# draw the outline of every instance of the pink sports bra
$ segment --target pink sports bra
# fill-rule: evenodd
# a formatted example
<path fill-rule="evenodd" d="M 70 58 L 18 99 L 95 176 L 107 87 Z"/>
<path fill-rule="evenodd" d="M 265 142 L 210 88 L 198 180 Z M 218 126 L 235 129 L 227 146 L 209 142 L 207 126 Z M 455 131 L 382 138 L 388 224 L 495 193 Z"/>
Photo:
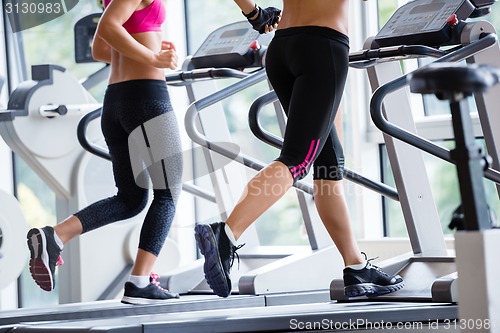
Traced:
<path fill-rule="evenodd" d="M 130 17 L 123 25 L 127 32 L 131 34 L 146 32 L 157 31 L 162 31 L 161 26 L 165 20 L 166 16 L 166 12 L 165 7 L 162 0 L 154 0 L 151 4 L 144 8 L 138 10 L 133 13 Z M 105 7 L 107 7 L 112 0 L 104 0 Z"/>

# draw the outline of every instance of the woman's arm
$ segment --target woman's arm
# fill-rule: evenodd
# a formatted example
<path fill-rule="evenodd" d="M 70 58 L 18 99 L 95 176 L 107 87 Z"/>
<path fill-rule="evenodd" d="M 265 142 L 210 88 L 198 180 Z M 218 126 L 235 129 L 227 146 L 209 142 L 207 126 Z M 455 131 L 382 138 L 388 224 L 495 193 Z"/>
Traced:
<path fill-rule="evenodd" d="M 269 7 L 264 9 L 259 7 L 253 0 L 234 0 L 234 1 L 242 11 L 243 15 L 247 18 L 252 27 L 260 33 L 267 33 L 272 31 L 277 28 L 279 22 L 281 18 L 281 10 L 273 7 Z"/>
<path fill-rule="evenodd" d="M 121 54 L 127 57 L 142 63 L 154 66 L 160 68 L 172 68 L 172 58 L 175 53 L 173 49 L 165 50 L 156 53 L 138 42 L 123 28 L 123 24 L 127 21 L 139 5 L 142 0 L 113 0 L 108 6 L 101 17 L 97 28 L 96 35 L 101 38 L 115 50 Z"/>
<path fill-rule="evenodd" d="M 109 45 L 100 37 L 95 34 L 92 45 L 92 54 L 93 58 L 97 61 L 101 61 L 106 63 L 110 63 L 111 61 L 111 49 Z"/>
<path fill-rule="evenodd" d="M 252 0 L 234 0 L 235 2 L 242 11 L 243 13 L 247 15 L 253 11 L 256 7 L 257 6 L 255 2 Z"/>

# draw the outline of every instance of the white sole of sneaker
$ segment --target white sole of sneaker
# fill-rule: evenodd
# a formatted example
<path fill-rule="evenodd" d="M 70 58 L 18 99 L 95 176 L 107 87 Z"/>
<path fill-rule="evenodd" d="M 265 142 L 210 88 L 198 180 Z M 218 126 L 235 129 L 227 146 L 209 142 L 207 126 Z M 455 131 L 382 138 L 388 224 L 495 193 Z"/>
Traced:
<path fill-rule="evenodd" d="M 344 290 L 345 295 L 349 297 L 357 297 L 361 296 L 374 297 L 385 295 L 399 290 L 404 287 L 404 282 L 394 285 L 386 286 L 382 286 L 371 283 L 363 283 L 351 286 L 345 287 Z"/>

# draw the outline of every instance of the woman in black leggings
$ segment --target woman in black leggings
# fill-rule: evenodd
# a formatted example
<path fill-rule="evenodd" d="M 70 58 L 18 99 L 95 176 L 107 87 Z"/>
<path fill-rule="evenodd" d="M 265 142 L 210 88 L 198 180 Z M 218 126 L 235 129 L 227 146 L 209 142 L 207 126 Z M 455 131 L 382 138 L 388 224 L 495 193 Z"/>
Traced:
<path fill-rule="evenodd" d="M 266 58 L 266 68 L 269 79 L 288 117 L 283 147 L 277 160 L 288 167 L 294 183 L 306 176 L 312 166 L 314 171 L 314 179 L 342 181 L 344 161 L 343 151 L 333 121 L 340 104 L 347 74 L 349 43 L 347 36 L 329 28 L 314 26 L 305 26 L 278 30 L 268 50 Z"/>
<path fill-rule="evenodd" d="M 262 9 L 252 0 L 234 0 L 254 28 L 261 33 L 277 30 L 266 54 L 266 70 L 270 81 L 288 118 L 280 156 L 250 180 L 242 197 L 226 221 L 196 227 L 195 234 L 199 247 L 205 258 L 205 274 L 208 282 L 216 294 L 223 297 L 230 295 L 231 285 L 229 273 L 238 238 L 255 220 L 285 194 L 296 181 L 304 177 L 312 167 L 314 174 L 314 199 L 320 217 L 343 258 L 345 266 L 344 273 L 345 294 L 349 296 L 375 296 L 392 292 L 402 288 L 403 282 L 400 276 L 389 276 L 371 264 L 359 250 L 351 228 L 343 187 L 344 158 L 342 148 L 333 122 L 341 100 L 348 71 L 349 40 L 347 36 L 349 0 L 283 0 L 283 13 L 272 7 Z"/>
<path fill-rule="evenodd" d="M 176 203 L 181 190 L 182 161 L 181 146 L 177 122 L 170 101 L 164 76 L 163 68 L 176 69 L 177 57 L 173 43 L 162 41 L 161 26 L 165 19 L 165 8 L 162 0 L 136 0 L 118 1 L 104 0 L 105 10 L 100 20 L 94 39 L 92 52 L 95 59 L 111 64 L 111 72 L 103 103 L 101 124 L 103 133 L 111 156 L 115 183 L 118 191 L 115 196 L 99 201 L 76 213 L 54 227 L 34 228 L 28 232 L 28 245 L 31 254 L 30 271 L 36 283 L 44 290 L 51 291 L 55 284 L 54 278 L 55 266 L 62 264 L 60 253 L 67 242 L 79 235 L 114 222 L 127 219 L 140 213 L 147 206 L 150 181 L 153 188 L 153 199 L 143 223 L 140 235 L 139 248 L 129 280 L 126 284 L 122 303 L 145 304 L 159 302 L 179 296 L 161 288 L 151 272 L 169 231 L 175 212 Z M 107 244 L 96 244 L 105 252 Z"/>

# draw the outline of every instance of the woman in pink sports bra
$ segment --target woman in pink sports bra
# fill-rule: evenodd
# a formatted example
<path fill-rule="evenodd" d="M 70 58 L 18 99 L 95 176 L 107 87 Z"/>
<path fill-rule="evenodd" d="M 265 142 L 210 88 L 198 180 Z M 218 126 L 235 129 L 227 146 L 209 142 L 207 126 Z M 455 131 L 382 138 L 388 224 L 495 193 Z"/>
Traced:
<path fill-rule="evenodd" d="M 122 302 L 132 304 L 150 304 L 180 297 L 160 287 L 156 275 L 151 272 L 170 229 L 174 217 L 177 199 L 181 191 L 182 155 L 178 126 L 168 93 L 163 69 L 176 69 L 178 60 L 173 43 L 162 41 L 161 26 L 165 19 L 166 13 L 162 0 L 107 0 L 94 38 L 92 50 L 94 59 L 111 64 L 111 72 L 103 103 L 101 123 L 103 133 L 112 159 L 113 173 L 117 191 L 115 196 L 101 200 L 75 213 L 54 227 L 35 228 L 28 231 L 28 246 L 31 254 L 30 271 L 36 283 L 44 290 L 51 291 L 55 285 L 54 275 L 56 265 L 62 264 L 61 254 L 64 244 L 79 235 L 111 223 L 127 219 L 137 215 L 147 206 L 150 182 L 153 188 L 153 197 L 141 229 L 138 252 L 129 280 L 125 285 Z M 151 151 L 155 158 L 150 162 L 140 158 L 142 151 Z M 102 253 L 106 254 L 106 245 L 95 244 L 102 247 Z"/>
<path fill-rule="evenodd" d="M 164 80 L 163 68 L 175 69 L 177 65 L 177 58 L 174 45 L 169 42 L 162 42 L 161 31 L 161 25 L 165 19 L 165 9 L 161 0 L 138 1 L 114 1 L 106 0 L 105 5 L 105 11 L 100 21 L 93 44 L 93 55 L 96 60 L 111 63 L 112 69 L 109 81 L 110 84 L 124 81 L 140 79 L 153 79 Z"/>

